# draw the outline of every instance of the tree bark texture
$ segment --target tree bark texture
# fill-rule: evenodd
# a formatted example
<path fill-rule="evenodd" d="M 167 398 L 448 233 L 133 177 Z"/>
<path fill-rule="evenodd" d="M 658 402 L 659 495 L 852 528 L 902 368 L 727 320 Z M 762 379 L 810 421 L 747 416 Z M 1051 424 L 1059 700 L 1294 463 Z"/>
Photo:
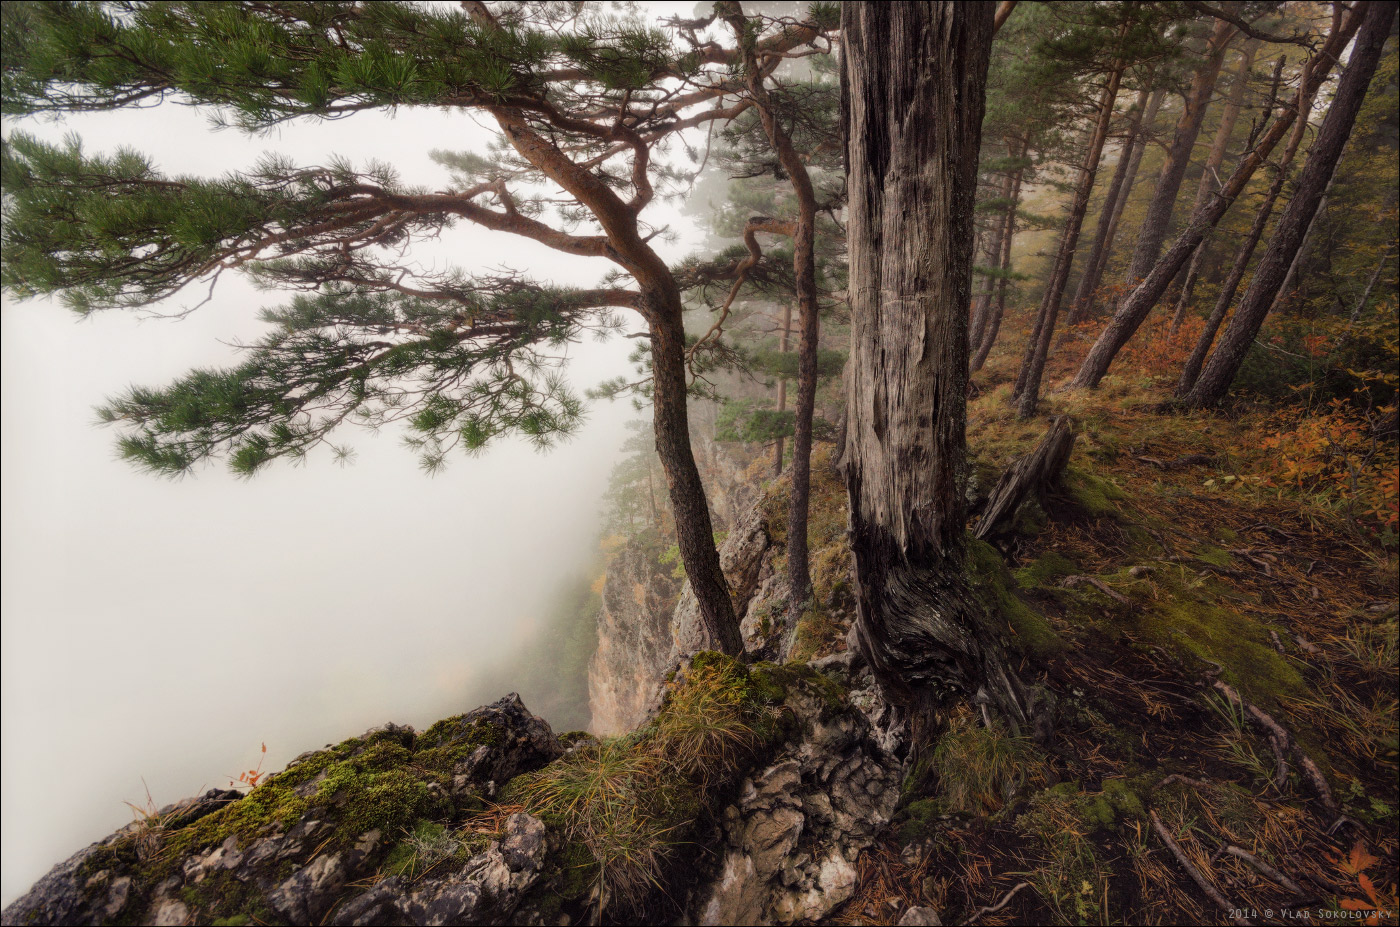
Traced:
<path fill-rule="evenodd" d="M 1189 408 L 1215 405 L 1224 398 L 1274 301 L 1318 211 L 1353 128 L 1358 113 L 1392 27 L 1397 7 L 1395 0 L 1370 3 L 1350 59 L 1298 181 L 1296 191 L 1285 210 L 1239 306 L 1194 387 L 1182 400 Z"/>
<path fill-rule="evenodd" d="M 791 327 L 791 304 L 785 301 L 783 306 L 782 327 L 780 338 L 780 352 L 784 354 L 788 353 Z M 774 465 L 773 475 L 775 479 L 782 475 L 785 441 L 781 433 L 775 440 Z M 779 377 L 776 408 L 779 413 L 786 410 L 787 382 L 786 377 Z"/>
<path fill-rule="evenodd" d="M 1025 722 L 1021 687 L 1008 670 L 998 632 L 966 583 L 965 524 L 967 335 L 977 163 L 994 9 L 990 3 L 847 3 L 842 8 L 844 120 L 847 150 L 852 347 L 848 384 L 848 426 L 845 466 L 857 584 L 859 646 L 888 697 L 926 722 L 938 702 L 955 693 L 980 693 L 1017 727 Z"/>
<path fill-rule="evenodd" d="M 1192 214 L 1201 209 L 1221 184 L 1219 173 L 1232 135 L 1242 108 L 1244 91 L 1248 83 L 1254 57 L 1259 44 L 1257 39 L 1249 39 L 1241 50 L 1241 59 L 1209 153 L 1205 162 L 1192 209 Z M 1189 306 L 1209 241 L 1209 233 L 1193 252 L 1171 325 L 1172 334 L 1179 330 Z"/>
<path fill-rule="evenodd" d="M 1169 228 L 1177 197 L 1218 78 L 1228 45 L 1237 33 L 1236 27 L 1222 20 L 1216 20 L 1205 53 L 1205 60 L 1194 76 L 1185 98 L 1185 105 L 1141 228 L 1126 280 L 1131 287 L 1147 275 L 1159 256 Z"/>
<path fill-rule="evenodd" d="M 1015 399 L 1018 418 L 1027 419 L 1034 415 L 1038 404 L 1041 382 L 1063 294 L 1067 285 L 1084 219 L 1113 114 L 1114 105 L 1126 65 L 1121 58 L 1110 73 L 1100 99 L 1098 119 L 1091 139 L 1070 213 L 1063 231 L 1056 261 L 1040 309 L 1036 329 L 1023 361 L 1024 380 Z M 1121 35 L 1126 33 L 1126 20 Z"/>
<path fill-rule="evenodd" d="M 1091 348 L 1070 386 L 1076 388 L 1096 388 L 1119 351 L 1135 333 L 1207 232 L 1217 224 L 1243 190 L 1256 170 L 1298 118 L 1298 108 L 1288 107 L 1274 122 L 1242 160 L 1230 178 L 1203 209 L 1192 215 L 1184 229 L 1147 276 L 1122 302 Z M 1318 51 L 1304 77 L 1299 97 L 1306 100 L 1317 91 L 1364 18 L 1368 4 L 1379 0 L 1358 0 Z"/>
<path fill-rule="evenodd" d="M 1067 416 L 1058 416 L 1052 422 L 1046 435 L 1031 452 L 1017 459 L 1003 474 L 991 492 L 986 508 L 977 525 L 975 536 L 983 540 L 991 540 L 1013 524 L 1017 511 L 1030 495 L 1042 493 L 1060 479 L 1072 452 L 1075 436 L 1071 419 Z"/>

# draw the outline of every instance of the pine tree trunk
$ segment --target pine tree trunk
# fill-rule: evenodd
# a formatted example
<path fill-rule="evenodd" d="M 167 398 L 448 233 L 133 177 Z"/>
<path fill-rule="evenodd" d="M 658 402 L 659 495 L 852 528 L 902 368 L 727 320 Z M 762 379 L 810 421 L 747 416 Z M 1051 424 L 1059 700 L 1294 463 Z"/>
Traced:
<path fill-rule="evenodd" d="M 729 589 L 720 564 L 704 488 L 694 459 L 688 425 L 684 327 L 678 289 L 674 293 L 674 305 L 668 305 L 670 293 L 661 293 L 649 315 L 654 383 L 653 396 L 653 422 L 657 451 L 666 477 L 680 556 L 699 607 L 707 647 L 733 656 L 743 653 L 743 644 Z"/>
<path fill-rule="evenodd" d="M 1206 48 L 1204 62 L 1195 74 L 1185 99 L 1185 105 L 1145 217 L 1128 271 L 1127 282 L 1131 287 L 1147 275 L 1159 256 L 1168 231 L 1179 191 L 1187 168 L 1230 41 L 1236 34 L 1236 28 L 1223 20 L 1217 20 Z"/>
<path fill-rule="evenodd" d="M 1186 226 L 1149 274 L 1122 302 L 1091 348 L 1070 386 L 1074 388 L 1096 388 L 1121 348 L 1133 335 L 1208 231 L 1217 224 L 1282 137 L 1295 124 L 1299 109 L 1290 107 L 1279 116 L 1248 153 L 1217 195 L 1189 219 Z M 1340 25 L 1317 52 L 1303 80 L 1301 96 L 1306 99 L 1317 91 L 1364 18 L 1368 0 L 1360 0 L 1344 16 Z"/>
<path fill-rule="evenodd" d="M 1133 107 L 1117 165 L 1100 212 L 1095 235 L 1084 271 L 1081 276 L 1068 320 L 1071 325 L 1078 324 L 1087 318 L 1092 308 L 1093 295 L 1100 282 L 1113 229 L 1130 190 L 1130 175 L 1135 167 L 1134 158 L 1140 156 L 1139 139 L 1145 119 L 1145 108 L 1152 105 L 1154 97 L 1158 102 L 1165 91 L 1160 91 L 1155 95 L 1143 89 Z"/>
<path fill-rule="evenodd" d="M 1205 163 L 1192 210 L 1193 214 L 1204 206 L 1208 199 L 1220 186 L 1219 170 L 1223 163 L 1227 148 L 1242 108 L 1243 94 L 1248 81 L 1259 40 L 1250 38 L 1241 50 L 1241 60 L 1219 125 Z M 1170 328 L 1172 335 L 1179 330 L 1189 306 L 1209 241 L 1209 233 L 1193 253 Z"/>
<path fill-rule="evenodd" d="M 934 706 L 951 693 L 980 694 L 1019 728 L 1025 721 L 1021 688 L 1007 667 L 999 634 L 968 587 L 965 569 L 965 439 L 968 301 L 971 287 L 971 246 L 978 151 L 993 22 L 992 4 L 924 3 L 847 3 L 842 8 L 843 107 L 848 160 L 851 333 L 845 466 L 857 587 L 857 642 L 885 693 L 912 713 L 917 731 L 932 719 Z"/>
<path fill-rule="evenodd" d="M 1178 399 L 1185 396 L 1195 384 L 1201 370 L 1247 270 L 1254 251 L 1262 237 L 1277 201 L 1290 175 L 1290 167 L 1306 131 L 1314 98 L 1310 96 L 1298 103 L 1302 117 L 1295 122 L 1284 151 L 1274 169 L 1274 178 L 1264 199 L 1258 208 L 1250 230 L 1237 252 L 1230 271 L 1222 285 L 1215 304 L 1206 324 L 1185 364 L 1174 394 Z M 1283 61 L 1280 56 L 1274 81 L 1276 91 Z"/>
<path fill-rule="evenodd" d="M 1019 394 L 1015 396 L 1018 418 L 1027 419 L 1034 415 L 1038 404 L 1041 381 L 1062 297 L 1067 284 L 1079 237 L 1113 114 L 1114 105 L 1126 64 L 1120 60 L 1110 73 L 1099 103 L 1099 116 L 1087 151 L 1074 201 L 1062 235 L 1059 251 L 1040 309 L 1036 330 L 1023 361 L 1023 378 Z M 1126 20 L 1120 38 L 1127 32 Z"/>
<path fill-rule="evenodd" d="M 791 303 L 785 301 L 783 306 L 782 331 L 780 338 L 780 353 L 788 354 L 791 324 Z M 774 465 L 773 478 L 781 476 L 783 466 L 784 448 L 784 437 L 780 434 L 775 441 Z M 787 382 L 786 377 L 779 377 L 778 385 L 777 410 L 781 414 L 786 408 Z"/>
<path fill-rule="evenodd" d="M 970 369 L 975 372 L 983 367 L 996 340 L 1004 316 L 1011 269 L 1011 259 L 1015 233 L 1015 221 L 1025 169 L 1021 167 L 1015 172 L 1006 213 L 1006 232 L 1002 239 L 995 308 L 991 310 L 983 332 L 979 340 L 970 342 L 970 346 L 975 346 L 976 353 Z M 1021 150 L 1023 159 L 1027 150 L 1027 145 L 1024 141 Z"/>
<path fill-rule="evenodd" d="M 1349 138 L 1358 113 L 1392 27 L 1397 5 L 1394 1 L 1370 3 L 1350 58 L 1298 181 L 1296 190 L 1281 218 L 1240 305 L 1194 387 L 1182 400 L 1186 406 L 1198 408 L 1215 405 L 1224 398 L 1278 293 L 1316 215 Z"/>
<path fill-rule="evenodd" d="M 971 316 L 972 320 L 969 338 L 970 345 L 980 345 L 985 332 L 998 279 L 996 275 L 988 273 L 983 283 L 983 288 Z M 1010 233 L 1010 227 L 1015 215 L 1009 205 L 998 218 L 989 245 L 986 250 L 989 268 L 997 266 L 1001 260 L 1004 241 Z M 998 198 L 1009 202 L 1016 175 L 1015 170 L 1006 172 Z M 1014 156 L 1015 147 L 1008 143 L 1008 155 Z"/>

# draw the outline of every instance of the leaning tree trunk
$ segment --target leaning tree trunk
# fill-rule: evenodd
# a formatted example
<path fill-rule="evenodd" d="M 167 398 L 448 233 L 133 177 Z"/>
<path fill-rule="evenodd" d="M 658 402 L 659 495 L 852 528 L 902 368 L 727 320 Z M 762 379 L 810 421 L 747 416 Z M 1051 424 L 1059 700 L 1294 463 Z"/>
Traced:
<path fill-rule="evenodd" d="M 1015 398 L 1018 418 L 1025 419 L 1034 416 L 1038 403 L 1040 386 L 1062 297 L 1067 284 L 1084 218 L 1107 136 L 1119 87 L 1126 65 L 1121 58 L 1111 71 L 1099 103 L 1099 116 L 1089 147 L 1074 201 L 1062 235 L 1057 259 L 1041 304 L 1037 326 L 1023 362 L 1023 381 L 1020 385 L 1020 393 Z M 1126 34 L 1127 24 L 1126 20 L 1119 39 Z"/>
<path fill-rule="evenodd" d="M 1185 406 L 1199 408 L 1217 404 L 1226 394 L 1275 299 L 1315 217 L 1352 131 L 1355 120 L 1392 28 L 1397 4 L 1392 0 L 1370 4 L 1348 64 L 1303 169 L 1295 193 L 1284 212 L 1237 311 L 1194 387 L 1182 400 Z"/>
<path fill-rule="evenodd" d="M 1290 167 L 1306 131 L 1313 101 L 1310 96 L 1297 104 L 1303 117 L 1296 121 L 1282 155 L 1274 167 L 1274 178 L 1264 199 L 1258 208 L 1249 232 L 1238 250 L 1231 268 L 1222 285 L 1211 314 L 1183 368 L 1175 393 L 1176 398 L 1184 397 L 1194 385 L 1245 275 L 1254 251 L 1262 237 L 1275 206 L 1290 175 Z M 1281 55 L 1275 70 L 1274 85 L 1276 91 L 1284 60 Z"/>
<path fill-rule="evenodd" d="M 1220 185 L 1219 170 L 1224 161 L 1227 148 L 1242 108 L 1244 90 L 1248 81 L 1259 39 L 1249 39 L 1241 50 L 1241 60 L 1214 139 L 1203 168 L 1192 211 L 1199 210 Z M 1188 310 L 1209 242 L 1209 234 L 1193 253 L 1170 327 L 1172 335 L 1178 331 Z"/>
<path fill-rule="evenodd" d="M 1074 388 L 1096 388 L 1119 351 L 1135 333 L 1207 232 L 1220 221 L 1256 171 L 1298 117 L 1297 108 L 1289 108 L 1278 117 L 1241 162 L 1224 186 L 1205 206 L 1190 217 L 1185 228 L 1143 281 L 1124 299 L 1087 354 L 1079 371 L 1069 385 Z M 1304 77 L 1300 95 L 1306 99 L 1317 91 L 1364 18 L 1368 4 L 1379 0 L 1358 0 L 1318 51 Z"/>
<path fill-rule="evenodd" d="M 992 4 L 924 3 L 842 5 L 844 125 L 848 152 L 850 296 L 852 331 L 845 468 L 857 588 L 859 646 L 885 693 L 911 713 L 921 734 L 938 702 L 954 692 L 983 694 L 1018 729 L 1025 724 L 1024 697 L 1005 660 L 1000 634 L 967 585 L 965 536 L 967 309 L 971 283 L 974 196 L 986 76 L 993 28 Z"/>
<path fill-rule="evenodd" d="M 1147 275 L 1160 254 L 1175 208 L 1177 198 L 1187 168 L 1229 44 L 1236 33 L 1236 28 L 1223 20 L 1217 20 L 1208 43 L 1203 64 L 1197 71 L 1186 95 L 1185 105 L 1141 228 L 1126 280 L 1131 287 Z"/>
<path fill-rule="evenodd" d="M 1081 275 L 1067 321 L 1073 326 L 1087 318 L 1094 291 L 1099 283 L 1099 275 L 1094 272 L 1100 265 L 1120 201 L 1126 199 L 1127 192 L 1124 188 L 1144 118 L 1144 112 L 1151 99 L 1151 93 L 1144 88 L 1132 107 L 1118 162 L 1104 199 L 1084 271 Z"/>

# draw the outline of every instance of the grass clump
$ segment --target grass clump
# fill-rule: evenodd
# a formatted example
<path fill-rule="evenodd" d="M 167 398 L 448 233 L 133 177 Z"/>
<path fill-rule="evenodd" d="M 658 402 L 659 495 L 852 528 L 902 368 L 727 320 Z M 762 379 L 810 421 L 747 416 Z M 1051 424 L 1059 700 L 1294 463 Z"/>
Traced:
<path fill-rule="evenodd" d="M 986 728 L 969 712 L 955 718 L 936 746 L 932 756 L 933 770 L 937 777 L 940 801 L 948 811 L 982 816 L 994 814 L 1009 804 L 1038 772 L 1040 765 L 1039 759 L 1029 741 L 1012 736 L 996 721 Z"/>
<path fill-rule="evenodd" d="M 1038 863 L 1031 878 L 1033 885 L 1054 916 L 1055 923 L 1068 924 L 1109 923 L 1108 896 L 1110 869 L 1104 865 L 1088 835 L 1092 828 L 1083 821 L 1083 801 L 1072 782 L 1042 791 L 1033 798 L 1027 811 L 1016 819 L 1016 827 L 1036 840 L 1040 848 Z"/>
<path fill-rule="evenodd" d="M 580 892 L 590 883 L 598 887 L 604 904 L 617 904 L 636 911 L 680 856 L 694 823 L 713 798 L 734 784 L 735 776 L 777 732 L 775 701 L 783 696 L 782 687 L 727 657 L 710 653 L 697 656 L 689 668 L 670 683 L 664 707 L 650 724 L 627 736 L 597 740 L 540 770 L 517 778 L 509 786 L 509 796 L 562 832 L 569 845 L 563 852 Z"/>

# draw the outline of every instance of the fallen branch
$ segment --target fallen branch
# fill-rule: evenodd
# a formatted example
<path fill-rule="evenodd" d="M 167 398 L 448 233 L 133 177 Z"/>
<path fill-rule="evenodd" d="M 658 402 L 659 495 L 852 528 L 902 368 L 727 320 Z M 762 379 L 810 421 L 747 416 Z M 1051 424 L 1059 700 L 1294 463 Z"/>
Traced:
<path fill-rule="evenodd" d="M 1224 852 L 1245 861 L 1259 872 L 1294 894 L 1301 895 L 1305 893 L 1299 885 L 1284 874 L 1238 846 L 1230 845 L 1225 848 Z"/>
<path fill-rule="evenodd" d="M 1061 580 L 1061 586 L 1070 587 L 1082 584 L 1090 584 L 1109 597 L 1121 604 L 1130 604 L 1130 599 L 1110 587 L 1102 581 L 1094 577 L 1085 575 L 1070 575 Z"/>
<path fill-rule="evenodd" d="M 996 904 L 980 908 L 962 923 L 963 927 L 972 924 L 984 916 L 997 913 L 1006 907 L 1018 892 L 1032 885 L 1032 883 L 1023 881 L 1011 888 Z"/>
<path fill-rule="evenodd" d="M 1153 466 L 1159 469 L 1171 471 L 1194 465 L 1202 465 L 1214 463 L 1215 459 L 1213 455 L 1201 453 L 1187 455 L 1168 461 L 1146 456 L 1136 456 L 1135 459 Z"/>
<path fill-rule="evenodd" d="M 1149 812 L 1154 831 L 1171 852 L 1181 866 L 1204 893 L 1222 909 L 1229 916 L 1233 918 L 1235 923 L 1247 925 L 1253 923 L 1244 917 L 1235 917 L 1240 908 L 1229 903 L 1191 862 L 1163 824 L 1156 811 Z"/>

